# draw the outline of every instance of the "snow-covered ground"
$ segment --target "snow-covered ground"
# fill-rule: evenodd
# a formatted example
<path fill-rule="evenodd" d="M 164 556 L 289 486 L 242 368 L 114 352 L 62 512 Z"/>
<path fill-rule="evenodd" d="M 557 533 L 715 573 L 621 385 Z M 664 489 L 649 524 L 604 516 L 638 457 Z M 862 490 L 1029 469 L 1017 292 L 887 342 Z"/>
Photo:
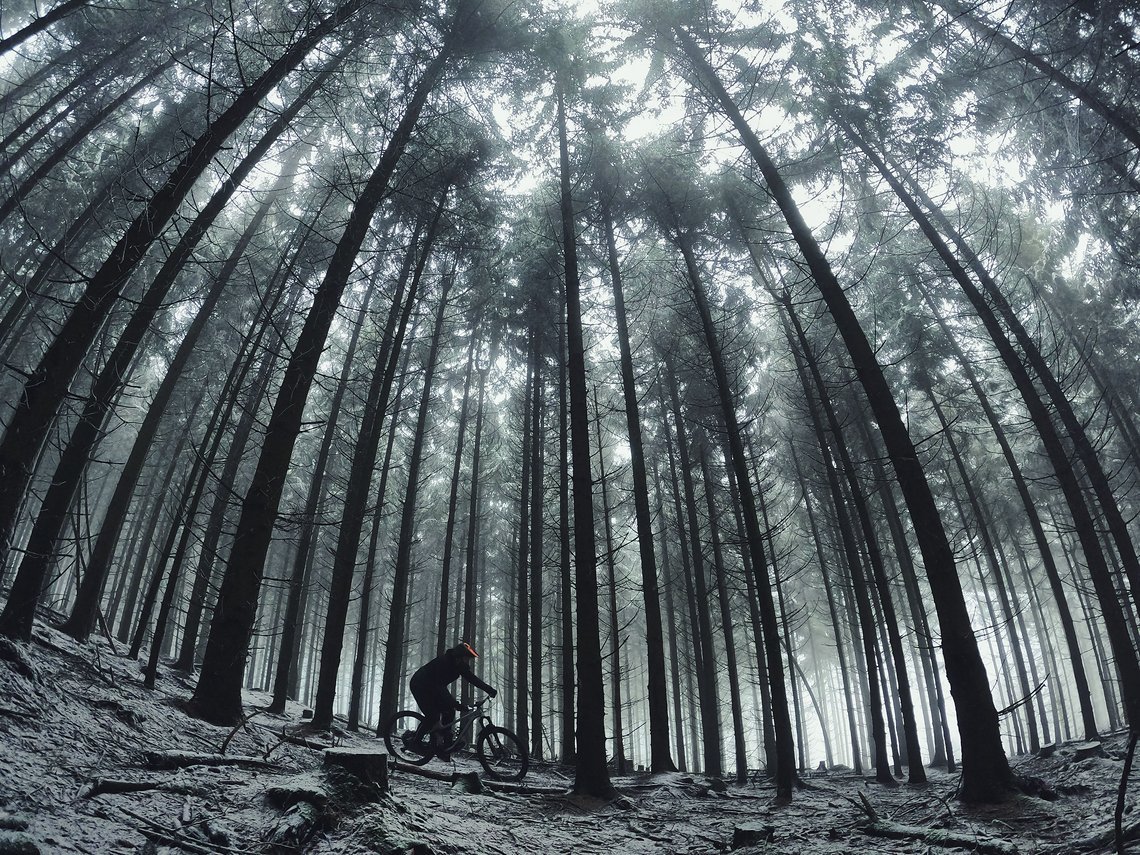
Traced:
<path fill-rule="evenodd" d="M 572 770 L 537 763 L 521 787 L 471 793 L 452 783 L 393 768 L 387 796 L 328 779 L 322 749 L 281 741 L 283 733 L 300 733 L 300 707 L 279 718 L 258 713 L 237 733 L 190 718 L 179 708 L 193 685 L 178 674 L 166 673 L 153 693 L 142 688 L 140 665 L 112 653 L 103 640 L 80 646 L 61 634 L 39 625 L 30 645 L 0 645 L 0 852 L 139 852 L 492 853 L 519 855 L 539 853 L 770 853 L 983 852 L 1060 853 L 1113 851 L 1111 830 L 1124 753 L 1123 737 L 1105 740 L 1105 756 L 1075 760 L 1072 746 L 1061 747 L 1052 758 L 1019 760 L 1017 772 L 1045 779 L 1060 792 L 1056 801 L 1017 795 L 1001 806 L 971 807 L 953 799 L 957 777 L 933 769 L 929 786 L 888 788 L 848 774 L 811 777 L 791 805 L 777 806 L 767 785 L 727 786 L 687 774 L 614 778 L 622 799 L 607 803 L 571 796 Z M 225 756 L 228 762 L 160 770 L 150 753 L 168 759 L 176 752 Z M 884 822 L 879 826 L 930 832 L 925 841 L 872 835 L 862 796 Z M 461 756 L 448 765 L 434 760 L 426 769 L 444 773 L 479 771 L 473 759 Z M 368 734 L 347 734 L 339 744 L 365 751 L 382 745 Z M 314 821 L 320 826 L 307 842 L 290 844 L 289 833 L 307 833 Z M 330 743 L 327 735 L 305 734 L 310 743 Z M 250 695 L 250 710 L 267 700 Z M 1124 827 L 1136 824 L 1128 811 Z"/>

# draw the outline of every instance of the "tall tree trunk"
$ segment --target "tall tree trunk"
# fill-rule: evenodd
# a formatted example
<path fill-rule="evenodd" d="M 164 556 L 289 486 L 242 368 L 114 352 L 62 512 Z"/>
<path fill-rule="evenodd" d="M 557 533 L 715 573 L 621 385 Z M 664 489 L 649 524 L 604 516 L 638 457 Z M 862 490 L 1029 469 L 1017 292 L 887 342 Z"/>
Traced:
<path fill-rule="evenodd" d="M 315 459 L 302 513 L 300 537 L 295 550 L 281 623 L 281 633 L 278 640 L 272 699 L 267 712 L 279 714 L 284 711 L 296 665 L 303 600 L 313 562 L 313 548 L 318 526 L 317 522 L 324 492 L 326 469 L 336 434 L 345 392 L 355 362 L 359 337 L 364 325 L 375 289 L 371 287 L 365 296 L 352 328 L 341 371 L 329 405 L 329 413 L 319 449 Z M 415 252 L 409 249 L 408 257 Z"/>
<path fill-rule="evenodd" d="M 663 499 L 663 488 L 656 458 L 654 458 L 654 474 L 656 509 L 656 518 L 660 520 L 661 578 L 665 593 L 665 611 L 668 636 L 670 640 L 670 679 L 673 687 L 672 698 L 673 726 L 678 769 L 684 772 L 686 752 L 681 701 L 681 688 L 677 623 L 673 592 L 674 586 L 669 550 L 669 543 Z M 754 623 L 754 629 L 758 631 L 758 618 Z M 749 595 L 750 601 L 753 599 L 750 587 Z"/>
<path fill-rule="evenodd" d="M 975 525 L 982 542 L 981 554 L 986 558 L 994 584 L 997 589 L 1004 620 L 1013 650 L 1013 662 L 1019 681 L 1022 698 L 1030 698 L 1032 690 L 1026 664 L 1026 654 L 1014 623 L 1013 606 L 1007 589 L 1001 562 L 999 562 L 993 538 L 982 502 L 968 473 L 950 424 L 932 388 L 927 382 L 924 389 L 940 425 L 975 521 Z M 1031 704 L 1026 704 L 1025 709 L 1029 734 L 1029 752 L 1035 755 L 1040 751 L 1040 736 L 1036 717 Z M 968 527 L 968 521 L 963 518 L 963 525 Z M 983 588 L 990 588 L 983 579 Z M 1010 702 L 1014 702 L 1017 698 L 1011 697 Z"/>
<path fill-rule="evenodd" d="M 520 456 L 522 463 L 519 484 L 519 506 L 517 528 L 517 546 L 514 584 L 510 601 L 515 623 L 513 628 L 515 679 L 514 715 L 515 729 L 524 745 L 529 742 L 529 720 L 528 707 L 529 693 L 528 580 L 527 563 L 530 557 L 529 539 L 530 535 L 531 477 L 530 469 L 533 459 L 530 453 L 532 422 L 530 416 L 533 405 L 533 381 L 536 368 L 536 331 L 533 326 L 528 334 L 527 371 L 524 383 Z"/>
<path fill-rule="evenodd" d="M 559 596 L 561 633 L 559 679 L 562 688 L 560 726 L 562 746 L 561 758 L 563 763 L 570 765 L 576 763 L 576 743 L 574 727 L 576 716 L 575 702 L 574 615 L 573 584 L 571 561 L 569 411 L 567 342 L 565 325 L 558 323 L 559 383 L 559 409 L 558 492 L 559 575 L 560 585 Z"/>
<path fill-rule="evenodd" d="M 231 507 L 230 500 L 256 415 L 256 403 L 265 390 L 268 374 L 273 366 L 266 361 L 252 387 L 257 390 L 235 430 L 213 500 L 213 504 L 205 527 L 199 554 L 179 652 L 174 668 L 192 673 L 196 659 L 200 657 L 199 640 L 201 625 L 215 570 L 221 556 L 220 545 L 224 531 L 224 521 Z M 271 301 L 259 308 L 258 331 L 253 340 L 243 341 L 243 351 L 248 354 L 235 363 L 236 381 L 227 403 L 226 422 L 237 405 L 237 396 L 247 374 L 256 365 L 255 357 L 265 337 L 276 330 L 276 314 L 280 301 L 286 301 L 280 311 L 283 316 L 290 316 L 295 311 L 302 289 L 295 285 L 287 297 L 283 288 L 270 289 Z M 290 270 L 297 262 L 296 255 L 285 268 Z M 287 281 L 275 275 L 274 282 Z M 268 349 L 273 350 L 280 342 L 274 342 Z M 213 447 L 211 456 L 219 452 Z"/>
<path fill-rule="evenodd" d="M 909 678 L 897 617 L 877 536 L 871 517 L 871 513 L 836 412 L 813 350 L 790 298 L 786 294 L 781 301 L 786 316 L 795 332 L 804 364 L 811 376 L 818 401 L 833 439 L 831 446 L 839 456 L 839 465 L 844 473 L 850 495 L 860 526 L 874 583 L 878 593 L 888 639 L 888 643 L 898 687 L 910 784 L 925 784 L 926 776 L 922 761 Z"/>
<path fill-rule="evenodd" d="M 780 653 L 779 628 L 757 512 L 757 505 L 752 487 L 747 459 L 723 352 L 713 323 L 705 289 L 689 235 L 680 233 L 675 241 L 684 256 L 690 288 L 700 319 L 716 380 L 715 384 L 737 484 L 745 526 L 746 542 L 757 579 L 757 586 L 764 638 L 763 653 L 766 657 L 772 700 L 773 721 L 776 744 L 775 776 L 777 799 L 791 799 L 795 775 L 795 764 L 792 725 L 789 713 L 783 663 Z"/>
<path fill-rule="evenodd" d="M 531 487 L 530 492 L 530 568 L 529 591 L 530 675 L 529 680 L 531 695 L 530 716 L 530 756 L 537 759 L 543 756 L 542 732 L 543 701 L 542 682 L 543 601 L 544 591 L 543 584 L 544 466 L 544 364 L 541 329 L 536 325 L 533 357 L 534 369 L 533 386 L 531 395 L 530 464 Z"/>
<path fill-rule="evenodd" d="M 750 628 L 756 643 L 762 643 L 763 635 L 757 588 L 757 577 L 752 566 L 748 549 L 743 547 L 745 540 L 745 530 L 734 469 L 726 464 L 730 494 L 730 501 L 734 516 L 737 542 L 741 545 L 740 554 L 743 565 L 748 603 Z M 772 707 L 771 690 L 767 671 L 766 656 L 756 656 L 757 678 L 760 699 L 759 714 L 760 718 L 759 729 L 764 757 L 764 769 L 769 778 L 773 777 L 775 769 L 775 736 L 772 718 Z M 725 461 L 729 460 L 730 452 L 726 447 L 722 452 Z"/>
<path fill-rule="evenodd" d="M 450 610 L 452 582 L 451 566 L 453 558 L 455 532 L 457 525 L 459 488 L 464 448 L 471 401 L 471 386 L 475 371 L 475 357 L 479 341 L 477 320 L 473 320 L 470 334 L 461 406 L 457 427 L 457 435 L 451 476 L 442 560 L 437 634 L 436 639 L 435 656 L 441 656 L 445 652 L 449 635 Z"/>
<path fill-rule="evenodd" d="M 241 719 L 241 681 L 245 657 L 253 627 L 265 562 L 294 444 L 300 431 L 303 412 L 323 346 L 368 227 L 414 129 L 426 100 L 440 77 L 455 42 L 455 26 L 421 75 L 410 101 L 377 166 L 357 200 L 341 238 L 333 254 L 283 378 L 267 428 L 253 479 L 245 497 L 233 547 L 219 594 L 200 679 L 191 702 L 200 718 L 217 723 L 232 723 Z"/>
<path fill-rule="evenodd" d="M 338 539 L 334 552 L 312 725 L 318 729 L 326 729 L 332 726 L 334 701 L 354 576 L 358 562 L 361 533 L 365 519 L 384 417 L 395 376 L 408 324 L 418 300 L 420 285 L 438 233 L 450 190 L 445 187 L 441 193 L 423 242 L 411 281 L 407 286 L 411 249 L 407 251 L 393 297 L 386 328 L 376 358 L 375 367 L 365 399 L 362 418 L 350 466 Z M 445 279 L 441 305 L 445 305 L 452 278 L 450 274 Z"/>
<path fill-rule="evenodd" d="M 790 444 L 794 467 L 804 500 L 803 505 L 808 516 L 823 586 L 828 604 L 830 618 L 833 630 L 837 656 L 843 688 L 843 696 L 848 702 L 844 705 L 847 713 L 853 765 L 856 774 L 863 775 L 862 758 L 857 723 L 855 717 L 854 694 L 847 662 L 840 619 L 830 572 L 830 565 L 827 558 L 828 550 L 824 549 L 814 511 L 814 505 L 795 446 Z"/>
<path fill-rule="evenodd" d="M 959 237 L 957 248 L 974 261 L 973 269 L 979 279 L 990 284 L 985 296 L 975 285 L 969 275 L 917 202 L 921 199 L 933 216 L 953 235 L 958 235 L 930 199 L 919 191 L 917 200 L 877 153 L 844 117 L 838 115 L 837 120 L 851 140 L 861 149 L 897 195 L 965 294 L 981 320 L 1023 400 L 1065 497 L 1101 607 L 1121 682 L 1126 711 L 1130 722 L 1140 721 L 1140 668 L 1103 549 L 1078 479 L 1045 403 L 1037 392 L 1027 368 L 999 323 L 997 314 L 987 301 L 986 295 L 1000 306 L 1008 307 L 981 265 Z M 1032 362 L 1031 352 L 1039 354 L 1034 343 L 1018 336 L 1024 356 Z M 1041 372 L 1051 375 L 1046 366 L 1036 366 L 1039 378 L 1044 382 Z M 1055 397 L 1052 403 L 1059 408 L 1068 404 Z M 1002 312 L 1008 325 L 1011 321 L 1010 312 Z M 1021 324 L 1012 317 L 1012 321 L 1018 329 Z M 1097 481 L 1090 472 L 1090 481 Z"/>
<path fill-rule="evenodd" d="M 688 721 L 692 733 L 692 765 L 694 769 L 703 769 L 697 743 L 696 732 L 698 717 L 696 710 L 696 699 L 700 692 L 699 683 L 697 692 L 693 692 L 693 676 L 702 674 L 704 669 L 704 654 L 700 634 L 695 594 L 693 590 L 692 554 L 689 541 L 691 535 L 686 530 L 686 511 L 694 506 L 687 500 L 691 493 L 691 474 L 678 477 L 678 461 L 669 427 L 668 410 L 664 397 L 666 385 L 673 400 L 674 374 L 668 354 L 661 353 L 666 370 L 666 381 L 658 383 L 662 431 L 665 440 L 667 457 L 670 465 L 670 483 L 674 509 L 674 517 L 682 560 L 682 575 L 685 601 L 688 612 L 687 633 L 689 645 L 693 653 L 692 665 L 685 670 L 689 712 Z M 691 473 L 686 443 L 681 469 L 683 473 Z M 687 476 L 689 484 L 684 488 L 684 511 L 682 507 L 683 481 Z M 690 515 L 688 519 L 691 526 L 694 517 Z M 676 408 L 673 419 L 676 425 Z M 679 727 L 684 725 L 679 717 Z"/>
<path fill-rule="evenodd" d="M 601 415 L 595 386 L 595 420 L 599 463 L 598 480 L 600 487 L 602 503 L 602 515 L 605 543 L 610 644 L 609 649 L 610 666 L 611 710 L 613 725 L 613 761 L 616 773 L 623 776 L 627 773 L 627 762 L 623 708 L 620 626 L 617 592 L 615 545 L 613 537 L 607 478 L 605 466 L 605 448 L 602 434 Z"/>
<path fill-rule="evenodd" d="M 85 640 L 93 629 L 96 610 L 110 567 L 111 560 L 139 475 L 177 384 L 198 347 L 203 332 L 247 249 L 265 221 L 275 201 L 292 183 L 295 169 L 304 153 L 304 147 L 298 147 L 284 165 L 279 180 L 258 208 L 223 265 L 191 322 L 152 399 L 137 433 L 127 460 L 119 474 L 114 493 L 96 539 L 87 571 L 84 575 L 71 614 L 61 629 L 78 640 Z"/>
<path fill-rule="evenodd" d="M 735 780 L 739 784 L 746 784 L 748 776 L 747 752 L 745 743 L 739 671 L 737 661 L 734 627 L 725 562 L 719 528 L 715 487 L 709 459 L 709 440 L 703 436 L 700 445 L 700 459 L 713 553 L 713 561 L 725 648 L 725 664 L 728 676 L 730 709 L 733 725 Z"/>
<path fill-rule="evenodd" d="M 416 507 L 420 484 L 420 472 L 428 427 L 434 378 L 446 316 L 449 293 L 455 274 L 454 269 L 444 276 L 431 339 L 424 367 L 424 379 L 408 465 L 408 477 L 401 517 L 394 568 L 379 713 L 379 721 L 385 721 L 396 712 L 401 679 L 401 670 L 405 657 L 405 632 L 404 623 L 412 574 L 412 549 L 415 532 Z"/>
<path fill-rule="evenodd" d="M 876 418 L 914 524 L 939 617 L 948 676 L 956 702 L 963 749 L 963 784 L 960 795 L 967 801 L 991 801 L 1004 799 L 1012 778 L 1001 741 L 997 713 L 990 695 L 987 674 L 977 645 L 953 555 L 939 513 L 918 456 L 875 353 L 825 255 L 808 226 L 780 172 L 690 34 L 677 24 L 671 31 L 712 96 L 734 125 L 745 147 L 760 170 L 806 262 L 816 286 L 835 321 Z"/>
<path fill-rule="evenodd" d="M 578 699 L 575 792 L 607 798 L 615 794 L 607 770 L 602 656 L 600 642 L 596 543 L 593 508 L 588 399 L 576 232 L 574 221 L 565 99 L 565 78 L 561 75 L 556 85 L 557 113 L 556 119 L 559 144 L 560 206 L 567 314 L 568 362 L 570 402 L 569 413 L 572 460 L 577 645 L 576 650 L 577 694 Z"/>
<path fill-rule="evenodd" d="M 621 273 L 608 197 L 603 194 L 601 211 L 612 287 L 621 365 L 621 372 L 633 481 L 633 490 L 641 570 L 641 584 L 646 626 L 646 661 L 648 673 L 648 696 L 650 739 L 650 770 L 655 773 L 676 770 L 669 749 L 669 726 L 664 649 L 660 600 L 645 460 L 640 422 L 638 398 Z"/>
<path fill-rule="evenodd" d="M 29 373 L 0 446 L 0 479 L 6 486 L 0 497 L 0 565 L 7 564 L 23 499 L 34 472 L 26 463 L 36 458 L 74 378 L 131 273 L 163 231 L 191 189 L 226 144 L 231 134 L 244 122 L 262 100 L 320 42 L 364 5 L 364 0 L 351 0 L 323 19 L 285 50 L 256 81 L 247 86 L 195 142 L 159 189 L 132 222 L 95 274 L 87 281 L 83 297 L 74 306 L 38 365 Z M 29 576 L 18 588 L 14 587 L 0 620 L 0 633 L 11 638 L 29 638 L 34 607 L 39 595 L 39 579 Z"/>
<path fill-rule="evenodd" d="M 885 724 L 875 644 L 875 622 L 860 553 L 854 529 L 847 510 L 847 499 L 843 491 L 832 455 L 835 450 L 827 440 L 824 430 L 824 420 L 819 411 L 820 389 L 809 380 L 806 364 L 810 361 L 797 349 L 793 349 L 796 364 L 831 495 L 833 508 L 848 568 L 862 645 L 867 680 L 868 702 L 867 711 L 871 726 L 872 756 L 877 781 L 884 784 L 894 784 L 887 755 Z M 836 444 L 841 440 L 833 437 Z"/>
<path fill-rule="evenodd" d="M 664 357 L 666 368 L 666 379 L 670 395 L 688 526 L 691 572 L 690 608 L 700 713 L 702 742 L 704 756 L 703 769 L 709 776 L 718 777 L 722 775 L 721 739 L 719 708 L 716 683 L 715 654 L 709 611 L 709 598 L 700 533 L 695 486 L 692 473 L 696 464 L 691 457 L 691 444 L 686 430 L 672 354 L 666 353 Z"/>

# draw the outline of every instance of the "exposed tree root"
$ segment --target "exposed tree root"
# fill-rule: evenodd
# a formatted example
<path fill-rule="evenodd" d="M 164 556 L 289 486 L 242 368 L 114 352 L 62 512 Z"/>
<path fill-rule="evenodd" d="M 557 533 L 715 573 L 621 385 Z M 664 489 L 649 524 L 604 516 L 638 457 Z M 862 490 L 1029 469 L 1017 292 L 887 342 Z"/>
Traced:
<path fill-rule="evenodd" d="M 956 848 L 963 848 L 982 855 L 1018 855 L 1016 846 L 1008 842 L 984 838 L 976 835 L 954 833 L 942 829 L 905 825 L 881 819 L 864 794 L 859 793 L 863 808 L 869 819 L 859 827 L 862 832 L 872 836 L 894 839 L 906 839 L 917 840 L 929 845 Z"/>

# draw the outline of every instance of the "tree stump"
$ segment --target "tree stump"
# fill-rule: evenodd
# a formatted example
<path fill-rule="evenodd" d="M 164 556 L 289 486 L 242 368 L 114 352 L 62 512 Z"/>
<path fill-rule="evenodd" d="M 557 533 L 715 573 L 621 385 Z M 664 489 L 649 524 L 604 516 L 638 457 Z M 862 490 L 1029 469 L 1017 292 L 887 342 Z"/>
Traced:
<path fill-rule="evenodd" d="M 0 830 L 0 855 L 39 855 L 41 850 L 35 841 L 29 836 L 20 831 Z"/>
<path fill-rule="evenodd" d="M 343 748 L 330 748 L 325 750 L 325 771 L 336 769 L 350 774 L 367 784 L 371 785 L 383 794 L 389 792 L 388 767 L 388 754 L 382 750 L 366 750 Z"/>
<path fill-rule="evenodd" d="M 1074 745 L 1074 761 L 1079 761 L 1093 757 L 1105 757 L 1105 752 L 1101 742 L 1085 742 Z"/>
<path fill-rule="evenodd" d="M 452 774 L 452 791 L 471 794 L 479 794 L 484 792 L 484 786 L 477 772 L 457 772 Z"/>
<path fill-rule="evenodd" d="M 736 849 L 760 845 L 774 840 L 775 829 L 772 825 L 757 823 L 745 823 L 734 827 L 731 848 Z"/>

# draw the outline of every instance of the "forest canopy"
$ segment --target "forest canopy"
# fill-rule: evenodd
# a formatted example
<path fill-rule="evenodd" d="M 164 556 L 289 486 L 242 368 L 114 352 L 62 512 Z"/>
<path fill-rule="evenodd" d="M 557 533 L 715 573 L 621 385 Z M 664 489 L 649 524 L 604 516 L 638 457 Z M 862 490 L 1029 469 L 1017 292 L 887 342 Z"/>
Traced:
<path fill-rule="evenodd" d="M 1140 104 L 1136 11 L 1127 3 L 622 1 L 580 5 L 528 0 L 8 2 L 0 14 L 0 636 L 26 642 L 41 619 L 83 642 L 96 633 L 144 658 L 148 687 L 162 668 L 196 674 L 188 709 L 216 725 L 242 721 L 244 687 L 312 708 L 315 727 L 377 728 L 411 701 L 407 679 L 419 665 L 466 639 L 530 756 L 576 763 L 576 790 L 606 794 L 611 769 L 693 769 L 741 780 L 761 768 L 788 799 L 798 772 L 822 763 L 922 783 L 926 764 L 962 768 L 962 798 L 996 802 L 1015 784 L 1006 757 L 1140 723 L 1137 301 Z"/>

